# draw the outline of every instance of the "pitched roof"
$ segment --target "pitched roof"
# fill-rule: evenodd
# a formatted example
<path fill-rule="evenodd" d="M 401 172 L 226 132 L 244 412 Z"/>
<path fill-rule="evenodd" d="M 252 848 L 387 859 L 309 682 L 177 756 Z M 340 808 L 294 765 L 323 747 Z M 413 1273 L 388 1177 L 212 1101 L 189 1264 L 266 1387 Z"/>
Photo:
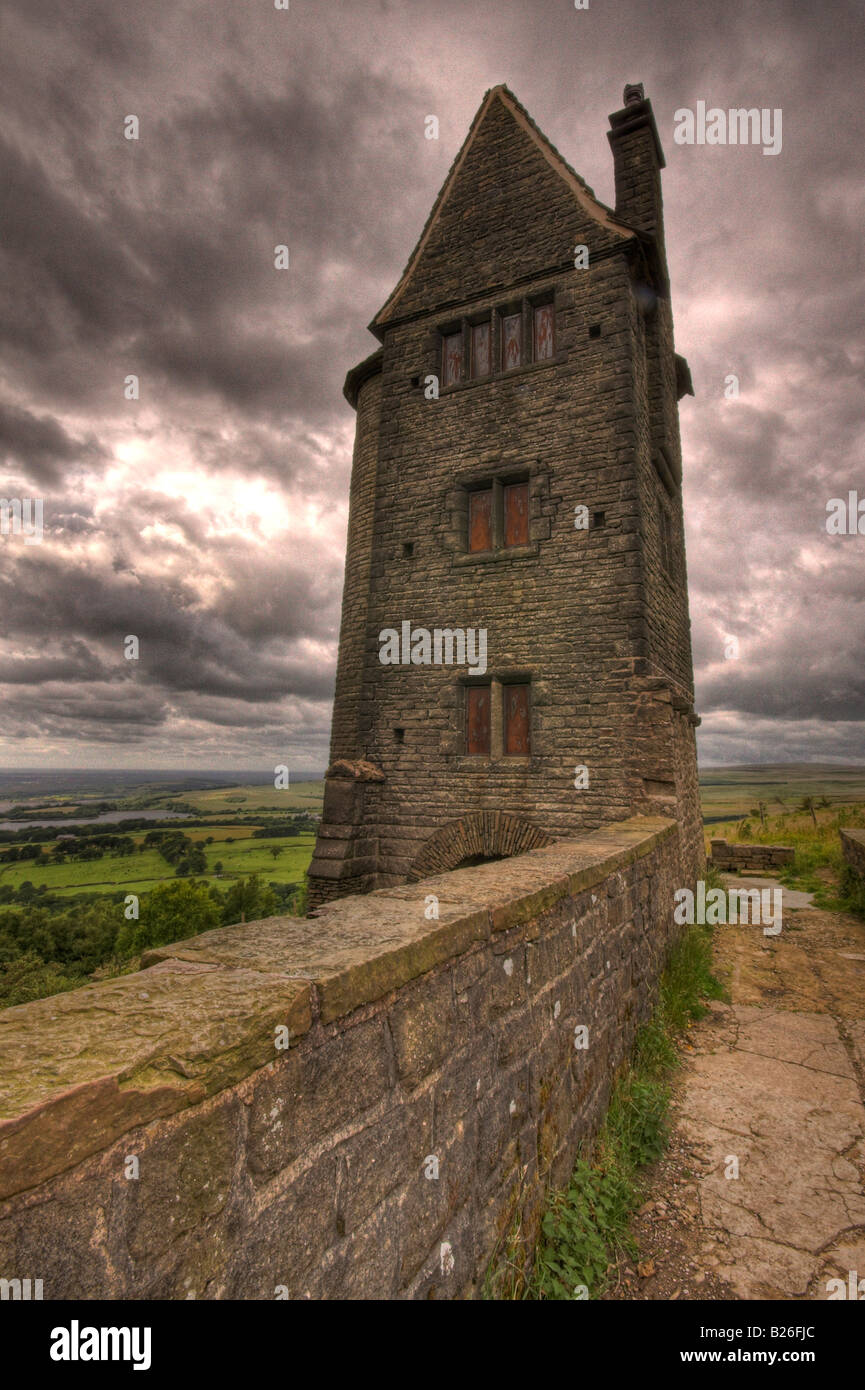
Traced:
<path fill-rule="evenodd" d="M 568 163 L 539 128 L 525 109 L 506 85 L 500 84 L 487 92 L 475 116 L 465 140 L 454 161 L 429 215 L 418 242 L 397 285 L 369 326 L 374 332 L 392 317 L 397 304 L 410 282 L 420 258 L 486 115 L 493 103 L 498 100 L 530 137 L 546 161 L 566 184 L 583 210 L 608 231 L 626 238 L 634 238 L 637 233 L 596 197 L 593 191 Z"/>

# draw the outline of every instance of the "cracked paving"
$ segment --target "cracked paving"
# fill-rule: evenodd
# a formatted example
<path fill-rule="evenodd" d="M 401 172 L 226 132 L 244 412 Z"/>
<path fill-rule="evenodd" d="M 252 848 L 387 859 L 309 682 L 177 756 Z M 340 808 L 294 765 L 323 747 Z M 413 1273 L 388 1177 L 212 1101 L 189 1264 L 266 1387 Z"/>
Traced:
<path fill-rule="evenodd" d="M 729 989 L 731 1003 L 712 1002 L 709 1015 L 691 1030 L 674 1103 L 675 1132 L 670 1151 L 650 1179 L 650 1197 L 639 1213 L 634 1229 L 649 1277 L 637 1279 L 632 1269 L 621 1270 L 612 1298 L 826 1299 L 829 1279 L 847 1280 L 851 1270 L 865 1277 L 865 925 L 850 915 L 790 904 L 785 893 L 784 927 L 779 937 L 764 937 L 760 925 L 719 926 L 715 946 L 716 971 Z"/>

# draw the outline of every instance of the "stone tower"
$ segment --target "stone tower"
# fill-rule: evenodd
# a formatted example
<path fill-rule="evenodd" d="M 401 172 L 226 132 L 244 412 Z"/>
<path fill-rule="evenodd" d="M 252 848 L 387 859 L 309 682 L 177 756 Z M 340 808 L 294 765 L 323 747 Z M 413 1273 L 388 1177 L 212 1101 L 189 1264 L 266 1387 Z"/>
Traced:
<path fill-rule="evenodd" d="M 678 400 L 692 389 L 686 361 L 675 353 L 664 241 L 660 171 L 665 163 L 650 103 L 639 86 L 629 86 L 608 130 L 615 170 L 616 211 L 606 207 L 552 146 L 506 86 L 487 92 L 397 287 L 369 326 L 382 345 L 348 375 L 344 391 L 358 413 L 331 751 L 322 819 L 310 872 L 310 903 L 429 876 L 474 860 L 515 854 L 641 812 L 667 815 L 680 821 L 683 884 L 696 876 L 703 857 L 697 782 L 692 664 L 684 547 Z"/>

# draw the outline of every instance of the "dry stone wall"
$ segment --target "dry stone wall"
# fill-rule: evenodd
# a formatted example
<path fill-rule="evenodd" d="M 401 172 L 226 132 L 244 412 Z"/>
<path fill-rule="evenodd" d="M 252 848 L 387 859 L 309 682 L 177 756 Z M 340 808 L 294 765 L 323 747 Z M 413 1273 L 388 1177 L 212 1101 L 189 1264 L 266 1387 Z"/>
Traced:
<path fill-rule="evenodd" d="M 795 857 L 794 847 L 762 845 L 731 844 L 724 839 L 711 839 L 711 864 L 721 870 L 776 870 L 792 864 Z"/>
<path fill-rule="evenodd" d="M 865 830 L 841 829 L 840 833 L 842 852 L 845 861 L 855 873 L 865 881 Z"/>
<path fill-rule="evenodd" d="M 612 1079 L 649 1011 L 663 956 L 672 938 L 674 892 L 681 884 L 679 828 L 668 819 L 639 817 L 509 859 L 330 903 L 312 920 L 279 918 L 222 929 L 148 953 L 140 972 L 2 1012 L 0 1027 L 0 1277 L 42 1278 L 45 1298 L 452 1298 L 478 1295 L 489 1260 L 514 1221 L 530 1239 L 537 1233 L 547 1187 L 567 1181 L 579 1144 L 593 1134 L 605 1109 Z M 588 1047 L 575 1047 L 577 1026 L 588 1028 Z"/>

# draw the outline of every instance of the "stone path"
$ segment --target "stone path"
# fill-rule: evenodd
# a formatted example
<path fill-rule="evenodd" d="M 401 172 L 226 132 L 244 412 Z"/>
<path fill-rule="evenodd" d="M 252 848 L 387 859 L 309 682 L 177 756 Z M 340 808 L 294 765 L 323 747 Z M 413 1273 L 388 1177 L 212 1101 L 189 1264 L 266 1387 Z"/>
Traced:
<path fill-rule="evenodd" d="M 865 1279 L 865 924 L 850 916 L 794 905 L 785 889 L 783 929 L 779 937 L 765 938 L 759 925 L 719 927 L 715 968 L 729 988 L 731 1004 L 712 1003 L 710 1015 L 692 1028 L 676 1093 L 674 1138 L 669 1152 L 651 1175 L 649 1198 L 633 1224 L 641 1250 L 639 1262 L 622 1260 L 609 1299 L 643 1299 L 826 1299 L 829 1279 Z M 741 886 L 759 886 L 749 877 Z"/>

